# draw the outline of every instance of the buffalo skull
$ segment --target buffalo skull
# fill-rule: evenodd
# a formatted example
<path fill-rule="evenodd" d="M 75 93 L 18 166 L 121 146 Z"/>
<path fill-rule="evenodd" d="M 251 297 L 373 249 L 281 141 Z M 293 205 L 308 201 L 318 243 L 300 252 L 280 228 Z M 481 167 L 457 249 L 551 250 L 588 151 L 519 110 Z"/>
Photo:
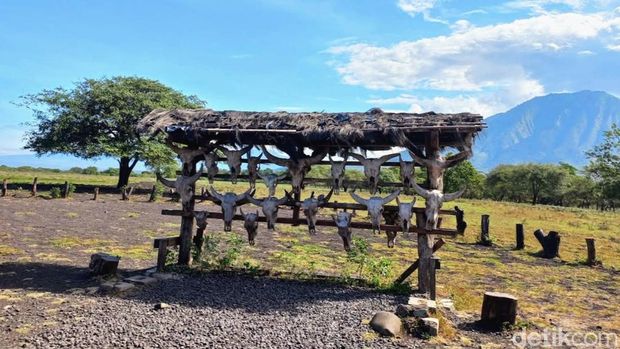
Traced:
<path fill-rule="evenodd" d="M 215 177 L 219 171 L 217 164 L 218 159 L 218 155 L 216 151 L 213 151 L 208 153 L 204 153 L 204 160 L 207 170 L 207 174 L 210 185 L 211 184 L 213 183 Z"/>
<path fill-rule="evenodd" d="M 247 168 L 248 166 L 248 179 L 250 183 L 251 186 L 254 187 L 256 183 L 256 180 L 259 174 L 260 161 L 262 154 L 262 153 L 256 157 L 252 157 L 251 154 L 248 157 Z"/>
<path fill-rule="evenodd" d="M 167 180 L 158 172 L 156 174 L 157 179 L 163 184 L 167 187 L 175 189 L 180 196 L 183 207 L 185 208 L 192 198 L 194 194 L 193 186 L 203 173 L 204 167 L 201 167 L 200 171 L 195 174 L 191 176 L 183 176 L 181 175 L 177 176 L 175 181 Z"/>
<path fill-rule="evenodd" d="M 224 218 L 224 231 L 231 231 L 231 224 L 236 211 L 237 206 L 243 201 L 250 196 L 253 191 L 253 188 L 249 188 L 245 193 L 241 194 L 236 194 L 232 192 L 228 192 L 223 195 L 216 191 L 212 185 L 206 193 L 210 196 L 215 199 L 213 201 L 220 205 Z"/>
<path fill-rule="evenodd" d="M 197 229 L 205 231 L 204 230 L 206 229 L 207 223 L 208 212 L 206 211 L 194 211 L 194 217 L 196 222 L 197 228 Z"/>
<path fill-rule="evenodd" d="M 460 197 L 465 192 L 465 188 L 457 192 L 445 194 L 436 189 L 428 190 L 420 187 L 417 183 L 413 182 L 413 188 L 418 194 L 426 199 L 425 208 L 425 212 L 426 220 L 425 229 L 429 230 L 436 229 L 439 213 L 443 203 L 445 202 L 454 200 Z"/>
<path fill-rule="evenodd" d="M 334 193 L 339 194 L 340 186 L 343 182 L 345 173 L 345 169 L 348 156 L 349 155 L 345 153 L 343 157 L 343 161 L 340 163 L 336 163 L 332 161 L 331 155 L 329 156 L 329 160 L 331 164 L 331 170 L 332 188 L 334 189 Z"/>
<path fill-rule="evenodd" d="M 345 211 L 340 211 L 336 215 L 332 215 L 332 219 L 333 219 L 337 227 L 337 231 L 343 242 L 343 246 L 346 251 L 350 251 L 351 249 L 352 234 L 351 227 L 350 228 L 353 214 Z"/>
<path fill-rule="evenodd" d="M 400 178 L 405 190 L 411 189 L 411 184 L 414 180 L 414 175 L 415 171 L 414 162 L 403 161 L 401 156 L 399 153 L 400 173 Z"/>
<path fill-rule="evenodd" d="M 280 166 L 286 167 L 291 176 L 291 184 L 294 193 L 300 193 L 305 176 L 310 170 L 312 165 L 321 161 L 327 153 L 327 151 L 314 151 L 312 156 L 295 158 L 291 156 L 289 159 L 284 159 L 276 157 L 268 152 L 264 146 L 262 146 L 262 150 L 266 157 L 273 163 Z"/>
<path fill-rule="evenodd" d="M 225 154 L 226 160 L 230 170 L 231 182 L 236 185 L 237 181 L 237 177 L 241 171 L 241 159 L 244 154 L 250 151 L 253 146 L 249 145 L 239 150 L 230 150 L 226 148 L 222 147 L 217 148 Z"/>
<path fill-rule="evenodd" d="M 303 211 L 307 219 L 307 222 L 310 234 L 316 234 L 316 225 L 318 210 L 321 206 L 322 207 L 328 203 L 334 191 L 333 187 L 326 196 L 322 194 L 315 198 L 313 191 L 310 197 L 301 202 L 297 202 L 296 205 L 300 207 Z"/>
<path fill-rule="evenodd" d="M 384 209 L 384 205 L 392 201 L 400 194 L 400 190 L 396 190 L 384 198 L 378 196 L 374 196 L 367 199 L 362 198 L 354 193 L 350 193 L 351 197 L 358 203 L 362 205 L 366 206 L 373 228 L 373 233 L 376 230 L 380 231 L 381 220 Z"/>
<path fill-rule="evenodd" d="M 248 195 L 247 197 L 250 202 L 262 208 L 262 211 L 266 219 L 267 223 L 268 230 L 274 230 L 278 212 L 280 205 L 287 203 L 290 199 L 288 192 L 284 192 L 287 194 L 283 198 L 279 199 L 275 197 L 271 196 L 261 200 L 256 199 L 253 197 Z"/>
<path fill-rule="evenodd" d="M 244 228 L 246 229 L 248 236 L 248 241 L 251 246 L 255 245 L 255 238 L 257 234 L 258 224 L 259 211 L 254 212 L 244 213 L 240 207 L 240 211 L 243 216 L 244 220 Z"/>
<path fill-rule="evenodd" d="M 282 180 L 286 177 L 286 173 L 279 175 L 273 174 L 261 175 L 259 172 L 258 175 L 263 181 L 268 189 L 268 192 L 270 197 L 275 195 L 276 188 L 278 183 L 278 181 Z"/>
<path fill-rule="evenodd" d="M 354 153 L 349 154 L 356 159 L 363 165 L 364 169 L 364 173 L 369 182 L 370 193 L 374 195 L 377 191 L 378 184 L 381 165 L 398 154 L 389 154 L 376 159 L 367 159 L 361 155 Z"/>

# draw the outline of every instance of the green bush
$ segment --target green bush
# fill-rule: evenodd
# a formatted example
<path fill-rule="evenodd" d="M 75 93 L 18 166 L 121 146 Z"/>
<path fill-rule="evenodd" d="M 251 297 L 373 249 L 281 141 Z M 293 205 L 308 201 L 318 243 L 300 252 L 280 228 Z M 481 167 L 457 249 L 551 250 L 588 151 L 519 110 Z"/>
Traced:
<path fill-rule="evenodd" d="M 60 188 L 58 187 L 52 187 L 50 190 L 50 197 L 54 199 L 63 197 L 62 196 L 62 192 Z"/>
<path fill-rule="evenodd" d="M 84 174 L 90 175 L 94 175 L 98 174 L 98 171 L 97 167 L 93 166 L 89 166 L 89 167 L 84 168 L 81 173 Z"/>

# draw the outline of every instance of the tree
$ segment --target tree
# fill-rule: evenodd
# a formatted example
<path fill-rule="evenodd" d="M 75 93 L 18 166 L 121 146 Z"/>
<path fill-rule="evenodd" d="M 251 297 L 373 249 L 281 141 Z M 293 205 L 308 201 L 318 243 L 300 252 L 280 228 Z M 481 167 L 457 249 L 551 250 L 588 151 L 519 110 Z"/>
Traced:
<path fill-rule="evenodd" d="M 119 77 L 96 79 L 86 79 L 78 83 L 70 90 L 61 87 L 21 97 L 21 105 L 33 110 L 36 122 L 29 124 L 31 128 L 26 135 L 26 148 L 34 151 L 39 155 L 50 153 L 64 153 L 87 159 L 105 156 L 117 158 L 119 163 L 118 188 L 126 186 L 132 171 L 138 161 L 145 161 L 149 167 L 171 167 L 174 163 L 174 153 L 158 140 L 141 137 L 135 132 L 135 126 L 140 119 L 156 108 L 202 108 L 206 103 L 195 96 L 187 96 L 156 81 L 137 77 Z"/>
<path fill-rule="evenodd" d="M 609 200 L 620 200 L 620 128 L 616 124 L 612 124 L 611 129 L 605 132 L 603 143 L 594 147 L 592 150 L 586 152 L 586 156 L 590 159 L 590 163 L 586 166 L 586 171 L 594 180 L 601 194 L 602 198 Z"/>
<path fill-rule="evenodd" d="M 463 188 L 467 188 L 464 197 L 471 198 L 482 198 L 484 191 L 485 176 L 477 170 L 475 168 L 470 162 L 466 160 L 453 167 L 446 170 L 444 177 L 444 192 L 448 193 L 451 192 L 457 192 Z"/>

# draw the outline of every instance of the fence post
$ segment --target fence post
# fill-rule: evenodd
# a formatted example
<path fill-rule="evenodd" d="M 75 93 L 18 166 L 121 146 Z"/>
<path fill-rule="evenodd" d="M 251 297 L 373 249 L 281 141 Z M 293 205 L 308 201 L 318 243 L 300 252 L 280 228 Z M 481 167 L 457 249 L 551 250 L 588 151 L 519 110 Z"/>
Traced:
<path fill-rule="evenodd" d="M 96 201 L 98 199 L 99 191 L 99 187 L 95 187 L 94 190 L 93 200 Z"/>
<path fill-rule="evenodd" d="M 7 195 L 8 189 L 8 181 L 5 177 L 3 180 L 3 183 L 1 196 L 4 197 Z"/>
<path fill-rule="evenodd" d="M 587 251 L 587 264 L 591 266 L 599 264 L 599 261 L 597 261 L 596 256 L 595 239 L 593 238 L 586 238 L 585 241 L 586 241 Z"/>
<path fill-rule="evenodd" d="M 68 181 L 65 181 L 64 185 L 63 198 L 68 198 L 69 194 L 69 185 Z"/>
<path fill-rule="evenodd" d="M 525 246 L 524 241 L 524 228 L 523 224 L 519 223 L 517 224 L 516 225 L 516 250 L 520 250 L 524 249 Z"/>
<path fill-rule="evenodd" d="M 431 300 L 436 300 L 436 270 L 441 268 L 440 267 L 440 260 L 438 257 L 432 256 L 431 258 L 430 279 L 430 283 L 429 287 L 430 297 Z"/>
<path fill-rule="evenodd" d="M 153 185 L 152 188 L 149 198 L 148 202 L 154 202 L 156 199 L 156 189 L 157 189 L 156 185 Z M 204 190 L 204 187 L 203 188 Z"/>
<path fill-rule="evenodd" d="M 433 236 L 430 234 L 417 234 L 419 266 L 418 271 L 418 291 L 421 293 L 425 293 L 429 292 L 430 284 L 430 275 L 433 240 Z M 425 227 L 425 223 L 424 214 L 420 212 L 416 212 L 416 223 L 417 227 L 421 228 Z"/>
<path fill-rule="evenodd" d="M 485 214 L 481 216 L 481 232 L 480 239 L 479 243 L 486 246 L 490 246 L 492 244 L 491 242 L 489 230 L 490 218 L 489 214 Z"/>
<path fill-rule="evenodd" d="M 37 187 L 38 177 L 34 177 L 31 192 L 32 196 L 35 197 L 37 196 Z"/>

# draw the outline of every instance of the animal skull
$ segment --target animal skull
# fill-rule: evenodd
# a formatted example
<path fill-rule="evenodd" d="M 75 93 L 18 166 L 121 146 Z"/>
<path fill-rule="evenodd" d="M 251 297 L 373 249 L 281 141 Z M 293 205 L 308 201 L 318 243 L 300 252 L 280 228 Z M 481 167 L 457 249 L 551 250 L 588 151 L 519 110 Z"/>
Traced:
<path fill-rule="evenodd" d="M 222 147 L 217 148 L 225 154 L 227 163 L 229 167 L 231 178 L 231 182 L 236 185 L 237 181 L 237 177 L 241 171 L 241 159 L 243 155 L 251 150 L 253 146 L 249 145 L 239 150 L 230 150 L 226 148 Z"/>
<path fill-rule="evenodd" d="M 381 165 L 398 154 L 389 154 L 376 159 L 369 159 L 365 158 L 361 155 L 353 153 L 349 154 L 356 159 L 363 165 L 364 169 L 364 173 L 368 180 L 369 184 L 370 193 L 374 195 L 377 191 L 378 184 Z"/>
<path fill-rule="evenodd" d="M 219 171 L 217 164 L 218 156 L 217 151 L 213 151 L 209 153 L 204 153 L 204 157 L 207 170 L 207 174 L 210 185 L 211 184 L 213 183 L 215 177 Z"/>
<path fill-rule="evenodd" d="M 428 190 L 420 187 L 417 183 L 413 182 L 413 188 L 418 194 L 426 199 L 425 212 L 426 220 L 425 229 L 429 230 L 436 229 L 440 210 L 444 202 L 455 200 L 463 194 L 466 188 L 464 188 L 457 192 L 445 194 L 436 189 Z"/>
<path fill-rule="evenodd" d="M 399 153 L 400 170 L 400 174 L 401 182 L 402 182 L 405 189 L 406 190 L 410 188 L 413 180 L 415 171 L 414 162 L 409 162 L 403 161 L 401 156 Z"/>
<path fill-rule="evenodd" d="M 333 187 L 326 196 L 321 194 L 316 198 L 314 197 L 314 193 L 313 191 L 310 197 L 301 202 L 297 202 L 296 205 L 301 207 L 306 217 L 310 235 L 316 233 L 316 223 L 317 219 L 318 209 L 328 203 L 334 191 Z"/>
<path fill-rule="evenodd" d="M 256 183 L 256 180 L 259 174 L 260 160 L 262 153 L 256 157 L 252 157 L 250 153 L 247 164 L 248 168 L 248 178 L 251 186 L 254 187 Z"/>
<path fill-rule="evenodd" d="M 171 150 L 176 153 L 181 160 L 182 164 L 184 170 L 189 170 L 193 164 L 197 157 L 201 156 L 205 153 L 211 152 L 216 146 L 215 144 L 208 145 L 206 148 L 192 149 L 188 147 L 182 148 L 177 146 L 170 140 L 166 139 L 166 143 Z"/>
<path fill-rule="evenodd" d="M 327 153 L 327 151 L 319 151 L 321 152 L 314 151 L 312 156 L 308 157 L 295 158 L 291 157 L 288 159 L 284 159 L 276 157 L 268 152 L 264 146 L 262 146 L 262 150 L 266 157 L 272 162 L 277 165 L 282 166 L 287 168 L 291 176 L 291 184 L 294 193 L 300 193 L 305 176 L 310 170 L 312 165 L 321 161 Z"/>
<path fill-rule="evenodd" d="M 213 186 L 210 186 L 210 190 L 207 190 L 207 194 L 215 198 L 215 202 L 220 205 L 224 218 L 224 231 L 231 231 L 231 224 L 234 216 L 236 212 L 237 205 L 241 203 L 245 199 L 249 197 L 253 191 L 253 188 L 249 188 L 245 193 L 241 194 L 236 194 L 232 192 L 228 192 L 222 195 L 215 190 Z"/>
<path fill-rule="evenodd" d="M 184 208 L 190 201 L 194 194 L 193 184 L 199 179 L 203 172 L 205 166 L 202 166 L 200 170 L 195 174 L 191 176 L 183 176 L 181 175 L 177 176 L 175 181 L 171 181 L 164 178 L 162 176 L 159 172 L 156 173 L 156 177 L 161 183 L 170 188 L 174 188 L 180 196 L 182 204 Z"/>
<path fill-rule="evenodd" d="M 194 216 L 196 223 L 198 229 L 202 229 L 202 230 L 206 229 L 207 223 L 208 212 L 206 211 L 194 211 Z"/>
<path fill-rule="evenodd" d="M 278 181 L 282 180 L 286 177 L 286 173 L 280 175 L 272 174 L 268 174 L 264 176 L 259 173 L 258 174 L 258 175 L 264 182 L 268 189 L 270 197 L 275 195 L 276 188 L 278 183 Z"/>
<path fill-rule="evenodd" d="M 336 214 L 331 216 L 336 224 L 338 233 L 341 238 L 343 242 L 343 246 L 346 251 L 350 251 L 351 249 L 352 232 L 350 227 L 352 219 L 352 213 L 344 211 L 341 211 Z"/>
<path fill-rule="evenodd" d="M 262 200 L 255 199 L 255 198 L 249 195 L 247 197 L 250 202 L 262 208 L 262 211 L 265 216 L 267 223 L 268 230 L 274 230 L 278 212 L 279 206 L 285 204 L 290 200 L 288 192 L 284 191 L 286 195 L 282 198 L 278 199 L 272 196 L 266 198 Z"/>
<path fill-rule="evenodd" d="M 349 155 L 345 153 L 343 157 L 343 161 L 340 163 L 336 163 L 332 161 L 331 155 L 329 156 L 329 160 L 331 164 L 331 169 L 332 187 L 337 195 L 339 194 L 340 186 L 343 182 L 344 177 L 346 164 Z"/>
<path fill-rule="evenodd" d="M 384 198 L 377 196 L 370 197 L 369 199 L 364 199 L 354 193 L 350 193 L 351 197 L 358 203 L 362 205 L 366 206 L 368 213 L 370 217 L 373 228 L 374 233 L 376 229 L 380 231 L 380 227 L 384 205 L 392 201 L 400 194 L 400 190 L 396 190 Z"/>
<path fill-rule="evenodd" d="M 244 228 L 246 229 L 248 236 L 248 241 L 251 246 L 255 245 L 255 238 L 257 234 L 258 224 L 259 211 L 256 209 L 256 213 L 250 212 L 245 214 L 240 207 L 240 211 L 244 218 Z"/>

